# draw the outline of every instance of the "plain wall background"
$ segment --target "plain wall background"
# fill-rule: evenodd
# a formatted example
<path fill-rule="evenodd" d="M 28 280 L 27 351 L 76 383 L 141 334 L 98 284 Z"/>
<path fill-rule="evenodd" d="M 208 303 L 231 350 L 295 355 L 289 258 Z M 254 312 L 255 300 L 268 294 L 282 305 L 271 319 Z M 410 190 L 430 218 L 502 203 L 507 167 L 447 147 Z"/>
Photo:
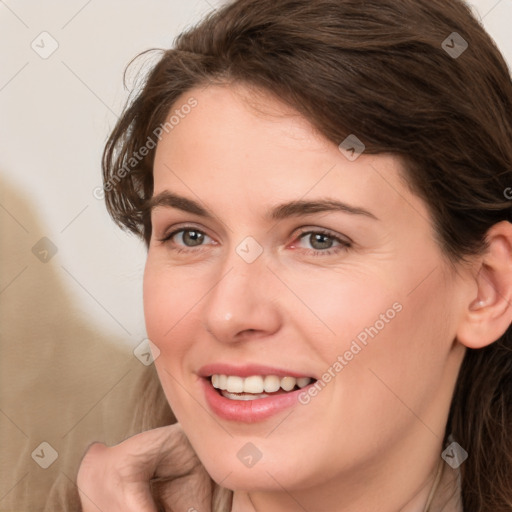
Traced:
<path fill-rule="evenodd" d="M 64 266 L 73 277 L 62 271 L 62 283 L 73 300 L 92 323 L 130 346 L 144 338 L 144 331 L 140 289 L 145 250 L 141 244 L 116 228 L 106 214 L 103 202 L 94 197 L 93 190 L 101 185 L 100 160 L 103 145 L 127 97 L 122 82 L 123 69 L 137 53 L 152 47 L 168 48 L 177 34 L 217 4 L 211 0 L 130 2 L 95 0 L 89 2 L 81 1 L 9 2 L 0 5 L 0 43 L 2 50 L 0 77 L 1 140 L 0 169 L 2 181 L 8 183 L 1 198 L 2 223 L 18 223 L 18 232 L 30 248 L 44 235 L 58 247 L 58 253 L 48 264 L 57 268 Z M 45 30 L 60 44 L 58 48 L 48 59 L 42 59 L 31 47 L 32 41 Z M 27 272 L 45 270 L 29 251 L 18 259 L 16 267 L 0 279 L 0 290 L 28 264 Z M 5 190 L 14 188 L 32 208 L 37 218 L 37 226 L 22 203 Z M 35 44 L 50 45 L 38 37 Z M 94 298 L 82 289 L 73 278 L 80 282 Z"/>
<path fill-rule="evenodd" d="M 177 34 L 220 4 L 222 0 L 160 0 L 123 2 L 111 0 L 48 1 L 44 2 L 7 0 L 0 3 L 0 44 L 2 57 L 0 69 L 0 194 L 1 260 L 0 275 L 1 369 L 0 435 L 6 445 L 0 455 L 0 511 L 13 510 L 23 495 L 32 496 L 31 510 L 42 509 L 41 501 L 50 482 L 63 475 L 73 476 L 77 458 L 85 442 L 97 439 L 102 431 L 110 432 L 111 443 L 121 439 L 123 430 L 111 425 L 129 420 L 129 411 L 119 410 L 114 416 L 109 404 L 124 402 L 131 379 L 143 368 L 132 352 L 145 337 L 142 307 L 142 275 L 146 250 L 141 242 L 119 230 L 108 217 L 103 202 L 94 196 L 93 190 L 101 185 L 100 160 L 104 143 L 128 95 L 121 82 L 125 66 L 138 53 L 152 47 L 168 48 Z M 512 0 L 475 0 L 471 5 L 508 60 L 512 64 Z M 60 456 L 47 471 L 41 468 L 30 454 L 44 442 L 48 442 Z M 57 43 L 58 49 L 46 59 L 39 56 L 50 50 Z M 51 256 L 53 245 L 58 252 L 47 262 L 37 259 Z"/>
<path fill-rule="evenodd" d="M 48 264 L 59 269 L 61 280 L 73 303 L 80 307 L 89 322 L 123 343 L 133 346 L 145 337 L 141 301 L 141 279 L 145 254 L 143 245 L 115 227 L 106 213 L 103 202 L 94 197 L 93 190 L 101 185 L 100 158 L 105 140 L 128 96 L 122 85 L 122 74 L 126 65 L 138 53 L 150 47 L 169 47 L 178 33 L 221 2 L 217 0 L 117 1 L 112 0 L 23 2 L 11 1 L 0 4 L 0 43 L 2 50 L 0 73 L 1 144 L 0 163 L 2 189 L 0 213 L 2 225 L 15 223 L 13 235 L 22 238 L 29 251 L 16 257 L 14 266 L 0 275 L 0 291 L 27 265 L 27 270 L 18 279 L 24 280 L 33 272 L 45 272 L 45 267 L 29 252 L 33 245 L 42 237 L 48 237 L 59 251 Z M 507 58 L 512 63 L 512 39 L 509 34 L 512 18 L 512 0 L 477 0 L 474 4 L 489 31 Z M 59 43 L 59 48 L 45 61 L 29 46 L 42 31 L 47 31 Z M 37 219 L 25 210 L 29 204 Z"/>

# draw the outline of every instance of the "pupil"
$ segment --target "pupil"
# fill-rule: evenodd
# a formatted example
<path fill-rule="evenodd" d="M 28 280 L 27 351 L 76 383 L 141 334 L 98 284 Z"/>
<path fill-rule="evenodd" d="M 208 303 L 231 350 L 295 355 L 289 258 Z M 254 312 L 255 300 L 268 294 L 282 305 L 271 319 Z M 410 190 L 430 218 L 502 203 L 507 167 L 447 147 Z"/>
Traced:
<path fill-rule="evenodd" d="M 202 233 L 196 231 L 190 230 L 191 231 L 186 231 L 183 236 L 183 239 L 186 245 L 190 245 L 192 246 L 201 244 L 203 237 Z"/>
<path fill-rule="evenodd" d="M 310 237 L 310 241 L 312 246 L 316 249 L 327 249 L 332 247 L 333 242 L 328 235 L 322 234 L 312 234 Z M 314 244 L 319 244 L 319 246 L 317 245 Z"/>

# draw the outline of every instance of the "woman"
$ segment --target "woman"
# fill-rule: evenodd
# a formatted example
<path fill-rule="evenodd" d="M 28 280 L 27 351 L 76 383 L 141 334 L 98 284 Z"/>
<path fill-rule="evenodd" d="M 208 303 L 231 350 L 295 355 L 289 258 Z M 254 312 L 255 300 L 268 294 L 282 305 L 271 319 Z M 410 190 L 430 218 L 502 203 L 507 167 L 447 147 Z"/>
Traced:
<path fill-rule="evenodd" d="M 512 228 L 507 190 L 512 186 L 512 82 L 502 55 L 462 1 L 426 0 L 237 0 L 178 37 L 174 50 L 165 51 L 110 136 L 103 159 L 107 208 L 117 223 L 142 237 L 149 249 L 144 279 L 145 318 L 160 383 L 179 425 L 139 435 L 114 450 L 95 445 L 84 458 L 78 483 L 84 508 L 115 502 L 123 510 L 151 510 L 148 479 L 157 476 L 156 502 L 181 510 L 202 510 L 213 498 L 213 511 L 435 511 L 498 512 L 512 510 L 512 306 Z M 113 491 L 98 474 L 124 483 Z"/>

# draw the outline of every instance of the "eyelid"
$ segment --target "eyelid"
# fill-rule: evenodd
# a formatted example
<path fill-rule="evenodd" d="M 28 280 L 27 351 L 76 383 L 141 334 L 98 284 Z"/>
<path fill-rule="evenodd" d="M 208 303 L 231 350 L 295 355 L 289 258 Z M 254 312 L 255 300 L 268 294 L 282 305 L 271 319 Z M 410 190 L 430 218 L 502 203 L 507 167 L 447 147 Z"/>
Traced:
<path fill-rule="evenodd" d="M 344 245 L 348 246 L 353 244 L 353 242 L 350 238 L 345 235 L 342 235 L 338 233 L 325 228 L 311 226 L 299 228 L 299 232 L 294 236 L 293 241 L 294 241 L 306 234 L 316 234 L 318 233 L 323 234 L 335 240 Z"/>
<path fill-rule="evenodd" d="M 196 226 L 190 223 L 183 223 L 182 225 L 178 224 L 174 225 L 169 228 L 164 230 L 164 234 L 158 237 L 156 237 L 158 241 L 162 242 L 166 242 L 176 234 L 182 231 L 190 231 L 194 230 L 199 232 L 213 239 L 215 238 L 208 234 L 204 228 Z"/>
<path fill-rule="evenodd" d="M 312 232 L 319 232 L 324 233 L 333 237 L 333 238 L 346 239 L 347 242 L 352 242 L 352 240 L 347 236 L 327 228 L 325 228 L 318 226 L 308 226 L 299 228 L 299 233 L 302 234 Z"/>

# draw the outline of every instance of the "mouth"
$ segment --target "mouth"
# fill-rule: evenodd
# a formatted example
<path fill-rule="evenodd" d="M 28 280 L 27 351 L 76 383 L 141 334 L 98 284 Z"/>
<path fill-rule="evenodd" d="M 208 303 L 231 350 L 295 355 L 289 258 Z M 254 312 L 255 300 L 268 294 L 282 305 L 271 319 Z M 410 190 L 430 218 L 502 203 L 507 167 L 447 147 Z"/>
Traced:
<path fill-rule="evenodd" d="M 204 395 L 210 410 L 220 418 L 239 423 L 255 423 L 264 421 L 288 408 L 295 407 L 301 404 L 300 395 L 306 391 L 318 381 L 310 377 L 300 377 L 269 375 L 250 375 L 246 377 L 215 373 L 200 379 L 203 385 Z"/>
<path fill-rule="evenodd" d="M 200 368 L 197 373 L 207 407 L 213 414 L 222 419 L 239 423 L 251 423 L 262 422 L 285 410 L 302 404 L 301 397 L 303 393 L 308 393 L 309 389 L 317 382 L 316 378 L 305 373 L 298 369 L 288 369 L 253 363 L 248 363 L 242 366 L 219 362 L 209 364 Z M 302 408 L 311 414 L 312 408 Z"/>
<path fill-rule="evenodd" d="M 253 375 L 246 377 L 241 377 L 236 375 L 214 374 L 207 378 L 218 394 L 229 400 L 244 401 L 257 400 L 275 396 L 288 394 L 301 389 L 317 381 L 312 377 L 299 377 L 287 376 L 281 377 L 277 375 Z"/>

